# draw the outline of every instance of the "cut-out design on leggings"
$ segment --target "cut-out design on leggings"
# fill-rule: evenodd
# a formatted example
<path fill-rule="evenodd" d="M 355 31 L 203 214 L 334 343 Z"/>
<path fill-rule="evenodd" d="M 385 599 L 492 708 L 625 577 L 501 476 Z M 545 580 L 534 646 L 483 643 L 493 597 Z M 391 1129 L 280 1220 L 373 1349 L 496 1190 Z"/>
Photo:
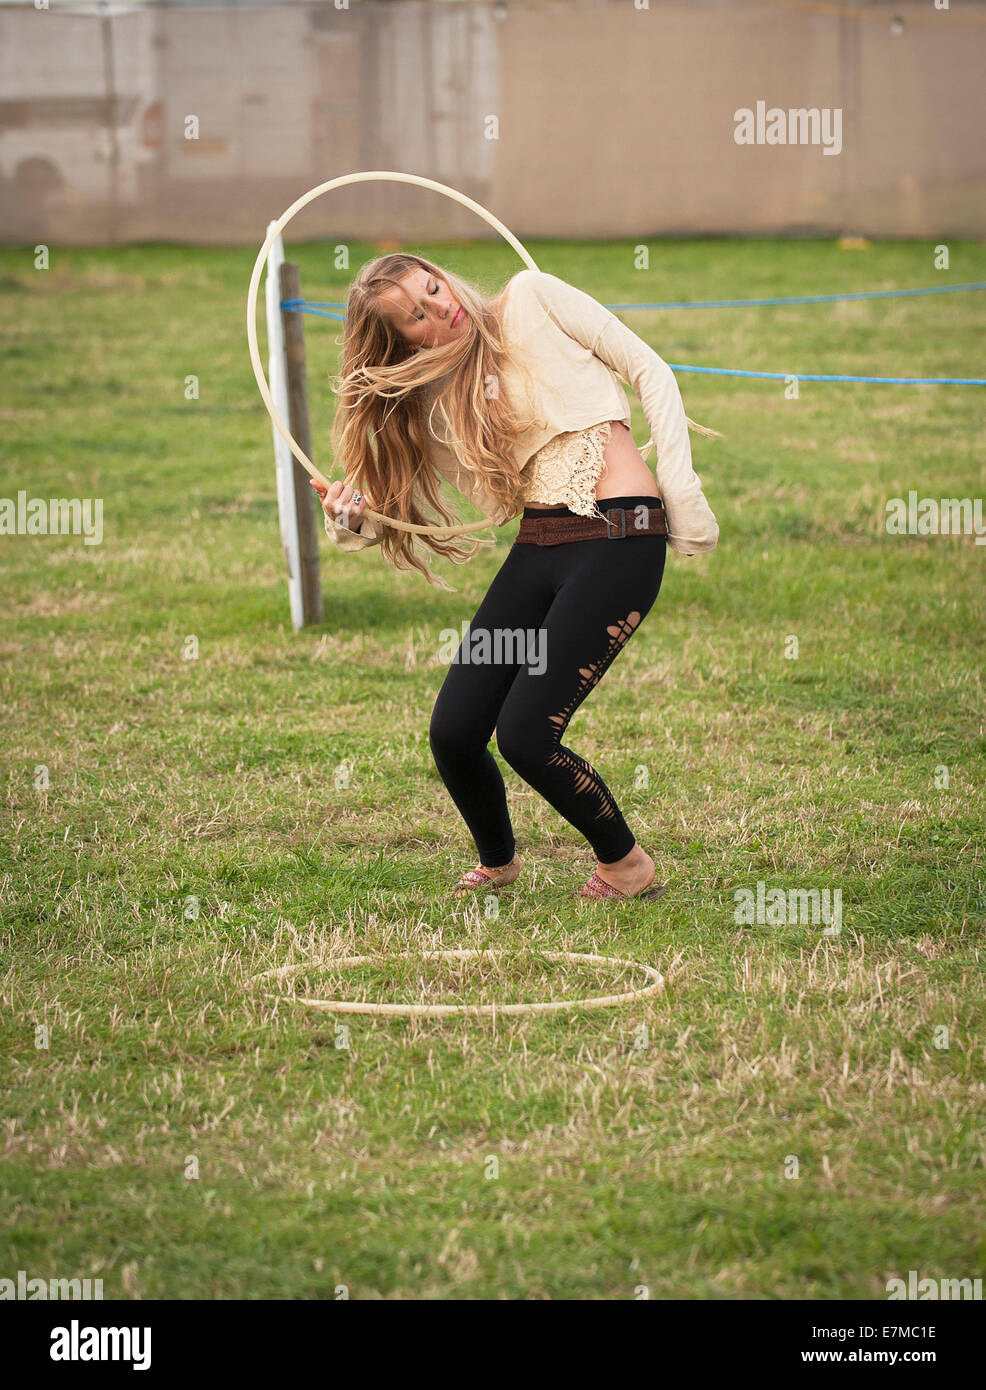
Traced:
<path fill-rule="evenodd" d="M 565 765 L 573 774 L 576 792 L 587 792 L 596 797 L 601 805 L 595 819 L 613 819 L 620 813 L 611 795 L 593 768 L 582 758 L 561 746 L 560 739 L 575 709 L 585 696 L 598 682 L 614 658 L 642 620 L 639 611 L 632 611 L 627 617 L 606 628 L 610 639 L 606 650 L 600 660 L 580 669 L 581 682 L 563 711 L 549 717 L 549 722 L 554 726 L 553 741 L 556 745 L 547 765 Z"/>

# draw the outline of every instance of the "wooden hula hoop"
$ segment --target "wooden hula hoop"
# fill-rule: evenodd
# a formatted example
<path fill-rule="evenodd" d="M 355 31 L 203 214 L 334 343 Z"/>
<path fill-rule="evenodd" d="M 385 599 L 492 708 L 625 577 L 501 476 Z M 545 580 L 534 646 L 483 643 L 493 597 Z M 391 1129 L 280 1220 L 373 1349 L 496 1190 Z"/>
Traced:
<path fill-rule="evenodd" d="M 297 998 L 291 1001 L 324 1012 L 413 1017 L 444 1017 L 458 1015 L 488 1016 L 545 1013 L 574 1008 L 596 1008 L 609 1007 L 647 997 L 664 989 L 664 977 L 652 967 L 643 963 L 598 955 L 561 952 L 544 952 L 542 958 L 555 962 L 585 962 L 597 965 L 619 965 L 645 971 L 652 981 L 645 987 L 620 994 L 565 1001 L 553 1001 L 497 1005 L 493 1004 L 469 1005 L 387 1004 L 367 1002 Z M 501 953 L 485 950 L 470 949 L 396 953 L 392 956 L 372 955 L 357 955 L 326 962 L 324 967 L 311 961 L 276 968 L 252 977 L 248 984 L 270 979 L 282 979 L 302 970 L 335 967 L 346 968 L 380 960 L 417 958 L 462 960 L 482 958 L 496 961 Z"/>
<path fill-rule="evenodd" d="M 537 270 L 538 266 L 522 244 L 497 218 L 475 201 L 448 186 L 424 177 L 404 173 L 384 171 L 367 171 L 342 176 L 322 183 L 297 199 L 271 227 L 254 265 L 247 296 L 247 333 L 251 362 L 258 387 L 276 430 L 288 445 L 293 455 L 312 477 L 327 487 L 330 483 L 297 444 L 275 406 L 260 359 L 256 327 L 256 305 L 262 269 L 275 239 L 298 212 L 316 198 L 335 188 L 366 181 L 391 181 L 411 184 L 437 191 L 475 212 L 504 237 L 530 269 Z M 488 521 L 451 526 L 414 524 L 383 515 L 367 507 L 365 514 L 370 519 L 408 532 L 449 537 L 490 529 L 493 523 Z"/>

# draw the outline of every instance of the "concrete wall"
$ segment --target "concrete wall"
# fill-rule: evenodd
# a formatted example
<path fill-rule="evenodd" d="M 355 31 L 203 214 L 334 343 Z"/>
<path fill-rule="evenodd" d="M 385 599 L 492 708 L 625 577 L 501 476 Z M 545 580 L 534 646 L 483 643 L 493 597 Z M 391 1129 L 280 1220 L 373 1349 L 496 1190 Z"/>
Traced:
<path fill-rule="evenodd" d="M 343 173 L 378 168 L 418 173 L 453 186 L 491 208 L 517 235 L 627 237 L 680 233 L 805 232 L 934 237 L 986 235 L 986 2 L 953 0 L 946 12 L 926 0 L 889 7 L 776 0 L 655 0 L 639 9 L 629 0 L 485 3 L 352 0 L 347 10 L 328 3 L 246 7 L 154 7 L 109 21 L 119 47 L 112 81 L 127 113 L 115 135 L 84 106 L 106 96 L 109 79 L 100 40 L 80 46 L 78 25 L 101 20 L 0 4 L 0 238 L 9 242 L 42 234 L 65 243 L 154 238 L 258 245 L 267 223 L 310 187 Z M 475 216 L 432 194 L 395 185 L 365 185 L 319 200 L 293 223 L 290 235 L 437 240 L 487 234 Z M 824 108 L 841 113 L 841 152 L 828 155 L 820 144 L 736 144 L 734 112 L 762 101 L 767 108 Z M 198 141 L 186 139 L 189 115 L 198 120 Z M 118 162 L 115 199 L 107 160 Z"/>

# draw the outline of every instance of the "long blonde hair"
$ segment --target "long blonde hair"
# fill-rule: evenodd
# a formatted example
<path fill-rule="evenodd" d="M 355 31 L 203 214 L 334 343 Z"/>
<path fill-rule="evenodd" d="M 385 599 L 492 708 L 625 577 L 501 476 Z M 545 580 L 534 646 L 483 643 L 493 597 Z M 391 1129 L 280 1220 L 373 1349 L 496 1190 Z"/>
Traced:
<path fill-rule="evenodd" d="M 461 524 L 440 498 L 441 476 L 427 463 L 429 423 L 438 439 L 447 439 L 461 467 L 475 477 L 483 490 L 512 516 L 522 511 L 524 486 L 511 450 L 516 438 L 532 422 L 519 420 L 502 386 L 502 366 L 507 355 L 499 305 L 458 276 L 417 255 L 392 252 L 363 265 L 348 292 L 340 374 L 332 380 L 339 399 L 331 433 L 332 446 L 350 484 L 366 494 L 374 511 L 416 524 Z M 385 317 L 380 307 L 379 294 L 418 267 L 445 280 L 468 318 L 465 329 L 447 344 L 416 350 Z M 459 538 L 413 535 L 393 527 L 384 527 L 381 545 L 386 558 L 398 569 L 417 568 L 430 583 L 443 587 L 414 551 L 415 538 L 434 553 L 461 565 L 484 543 L 476 539 L 469 546 Z M 430 409 L 442 422 L 427 419 L 431 385 L 439 389 Z M 491 378 L 498 384 L 494 392 L 486 390 Z"/>
<path fill-rule="evenodd" d="M 519 419 L 504 389 L 502 367 L 509 354 L 502 327 L 502 306 L 457 275 L 416 254 L 400 252 L 380 256 L 362 266 L 348 292 L 340 374 L 330 380 L 339 399 L 330 436 L 334 455 L 342 461 L 347 481 L 366 496 L 373 510 L 414 524 L 459 525 L 461 520 L 445 506 L 440 495 L 441 477 L 427 461 L 430 416 L 436 407 L 445 427 L 433 432 L 452 449 L 461 468 L 471 474 L 508 519 L 523 511 L 525 487 L 511 449 L 519 435 L 534 422 Z M 418 267 L 445 281 L 466 315 L 466 329 L 445 345 L 415 349 L 383 315 L 378 296 Z M 460 538 L 420 535 L 385 526 L 380 544 L 385 556 L 396 569 L 417 568 L 432 585 L 448 590 L 413 550 L 414 539 L 457 565 L 471 559 L 481 544 L 495 544 L 495 540 L 475 540 L 467 550 Z M 432 386 L 437 389 L 428 409 Z"/>

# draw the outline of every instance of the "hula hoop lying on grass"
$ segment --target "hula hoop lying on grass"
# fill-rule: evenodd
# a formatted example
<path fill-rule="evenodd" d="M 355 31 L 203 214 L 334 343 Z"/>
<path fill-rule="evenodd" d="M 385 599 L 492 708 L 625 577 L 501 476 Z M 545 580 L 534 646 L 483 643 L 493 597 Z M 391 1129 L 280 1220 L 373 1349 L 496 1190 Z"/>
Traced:
<path fill-rule="evenodd" d="M 537 270 L 538 266 L 522 244 L 494 215 L 470 198 L 441 183 L 416 175 L 385 171 L 367 171 L 342 176 L 319 185 L 297 199 L 271 227 L 254 265 L 247 296 L 247 333 L 251 362 L 260 392 L 275 428 L 288 445 L 293 455 L 312 477 L 327 487 L 329 482 L 298 445 L 275 406 L 260 359 L 256 327 L 256 304 L 262 270 L 274 241 L 297 213 L 316 198 L 333 189 L 363 181 L 391 181 L 416 185 L 434 190 L 471 209 L 502 235 L 516 251 L 529 269 Z M 426 525 L 410 523 L 381 514 L 367 507 L 365 514 L 372 520 L 409 532 L 450 537 L 490 529 L 493 524 L 489 520 L 459 525 Z"/>
<path fill-rule="evenodd" d="M 389 1004 L 355 1001 L 296 998 L 292 1001 L 323 1012 L 332 1012 L 413 1017 L 440 1017 L 458 1015 L 488 1016 L 555 1012 L 572 1008 L 602 1008 L 630 1002 L 653 995 L 664 988 L 664 978 L 658 971 L 644 963 L 597 955 L 562 952 L 543 952 L 541 958 L 554 962 L 576 962 L 597 965 L 616 965 L 644 971 L 651 981 L 646 987 L 617 994 L 571 1000 L 508 1004 L 433 1004 Z M 249 984 L 272 979 L 284 979 L 303 970 L 335 967 L 346 968 L 392 959 L 498 960 L 502 953 L 487 950 L 465 949 L 458 950 L 425 951 L 420 953 L 402 952 L 389 955 L 360 955 L 341 958 L 324 964 L 306 962 L 276 968 L 252 977 Z"/>

